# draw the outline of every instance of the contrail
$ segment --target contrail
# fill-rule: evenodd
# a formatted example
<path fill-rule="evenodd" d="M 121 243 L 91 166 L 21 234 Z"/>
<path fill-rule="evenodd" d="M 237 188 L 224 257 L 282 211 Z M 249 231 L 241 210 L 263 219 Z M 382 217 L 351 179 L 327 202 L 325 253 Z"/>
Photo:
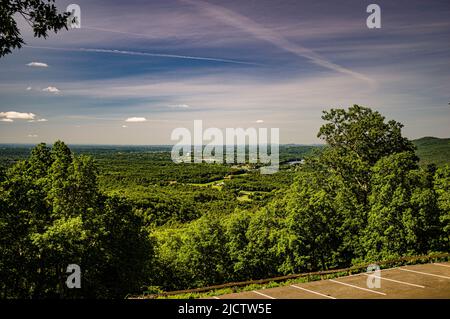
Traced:
<path fill-rule="evenodd" d="M 210 16 L 227 24 L 238 28 L 253 35 L 255 37 L 271 43 L 277 47 L 301 57 L 307 58 L 315 64 L 334 71 L 349 75 L 355 78 L 368 82 L 372 87 L 375 83 L 374 80 L 362 74 L 336 64 L 324 58 L 310 49 L 289 41 L 285 38 L 269 29 L 245 16 L 223 7 L 202 1 L 184 0 L 179 0 L 182 2 L 187 3 L 196 7 Z"/>
<path fill-rule="evenodd" d="M 109 29 L 94 27 L 84 26 L 84 24 L 82 29 L 85 29 L 97 31 L 114 33 L 139 37 L 153 39 L 157 38 L 156 37 L 141 33 L 129 32 L 122 31 Z"/>
<path fill-rule="evenodd" d="M 206 57 L 192 56 L 183 55 L 165 54 L 152 53 L 135 51 L 123 50 L 108 49 L 92 48 L 72 48 L 50 47 L 43 46 L 23 45 L 26 47 L 35 49 L 54 50 L 64 51 L 81 52 L 109 53 L 114 54 L 118 54 L 140 56 L 158 57 L 167 58 L 186 59 L 193 60 L 197 60 L 218 62 L 227 63 L 249 65 L 260 65 L 255 63 L 236 60 Z"/>

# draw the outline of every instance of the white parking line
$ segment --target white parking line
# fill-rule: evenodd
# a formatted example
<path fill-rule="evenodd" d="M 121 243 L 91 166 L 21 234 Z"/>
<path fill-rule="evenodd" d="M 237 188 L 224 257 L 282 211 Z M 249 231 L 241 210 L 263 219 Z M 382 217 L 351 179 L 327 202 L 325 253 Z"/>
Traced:
<path fill-rule="evenodd" d="M 331 279 L 329 279 L 329 281 L 344 285 L 358 289 L 370 292 L 377 294 L 384 295 L 386 295 L 386 293 L 385 293 L 364 288 L 349 284 L 338 281 Z"/>
<path fill-rule="evenodd" d="M 305 288 L 294 285 L 290 285 L 291 287 L 306 291 L 307 292 L 315 294 L 328 298 L 333 299 L 337 299 L 337 298 L 327 295 L 320 293 L 315 291 L 309 290 Z"/>
<path fill-rule="evenodd" d="M 433 263 L 433 265 L 436 265 L 445 267 L 449 267 L 450 269 L 450 265 L 443 264 L 439 263 Z"/>
<path fill-rule="evenodd" d="M 422 272 L 411 270 L 409 269 L 399 268 L 399 270 L 411 272 L 425 275 L 433 276 L 446 279 L 450 279 L 450 277 L 446 276 L 433 274 Z"/>
<path fill-rule="evenodd" d="M 260 295 L 270 299 L 277 299 L 273 297 L 257 291 L 252 291 L 252 292 Z"/>
<path fill-rule="evenodd" d="M 398 266 L 390 268 L 382 269 L 379 271 L 385 271 L 383 272 L 395 270 L 399 268 Z"/>
<path fill-rule="evenodd" d="M 365 275 L 370 276 L 384 280 L 390 281 L 398 283 L 407 285 L 421 288 L 425 288 L 425 286 L 410 283 L 396 280 L 388 278 L 376 276 L 374 275 L 365 274 Z"/>

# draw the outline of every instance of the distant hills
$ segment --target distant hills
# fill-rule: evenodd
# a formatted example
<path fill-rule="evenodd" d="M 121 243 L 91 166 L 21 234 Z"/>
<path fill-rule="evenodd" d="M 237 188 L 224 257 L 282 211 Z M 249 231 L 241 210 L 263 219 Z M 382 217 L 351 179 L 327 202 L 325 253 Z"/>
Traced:
<path fill-rule="evenodd" d="M 425 165 L 433 163 L 438 166 L 442 166 L 446 164 L 450 164 L 450 138 L 423 137 L 412 141 L 416 145 L 417 149 L 416 153 L 420 159 L 420 165 Z M 70 146 L 75 153 L 92 155 L 97 158 L 100 155 L 106 155 L 114 153 L 141 153 L 164 152 L 170 152 L 172 146 L 165 145 L 131 146 L 117 145 L 75 145 Z M 34 145 L 28 144 L 0 144 L 0 166 L 8 166 L 19 159 L 24 159 L 29 156 L 30 151 Z M 280 162 L 288 162 L 294 160 L 300 160 L 314 149 L 321 148 L 325 145 L 283 144 L 280 147 Z"/>
<path fill-rule="evenodd" d="M 425 137 L 411 141 L 416 145 L 417 149 L 416 153 L 419 156 L 421 165 L 425 165 L 433 163 L 439 166 L 450 164 L 450 138 Z"/>

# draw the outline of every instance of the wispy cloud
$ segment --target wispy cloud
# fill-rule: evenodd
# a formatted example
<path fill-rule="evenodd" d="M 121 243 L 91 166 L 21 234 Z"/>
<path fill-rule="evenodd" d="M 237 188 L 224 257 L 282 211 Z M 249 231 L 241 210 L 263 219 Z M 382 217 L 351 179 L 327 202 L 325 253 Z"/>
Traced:
<path fill-rule="evenodd" d="M 216 20 L 223 22 L 245 31 L 262 40 L 269 42 L 281 49 L 307 59 L 311 61 L 315 64 L 334 71 L 348 75 L 367 82 L 371 85 L 374 85 L 374 80 L 365 75 L 339 65 L 328 60 L 308 48 L 292 42 L 280 35 L 247 17 L 226 8 L 203 1 L 181 0 L 181 1 L 197 7 L 200 11 L 204 12 Z"/>
<path fill-rule="evenodd" d="M 169 108 L 176 108 L 185 109 L 190 108 L 190 106 L 186 104 L 178 104 L 174 105 L 169 105 Z"/>
<path fill-rule="evenodd" d="M 448 7 L 443 0 L 429 0 L 429 6 L 423 6 L 419 0 L 410 0 L 407 7 L 400 3 L 384 0 L 379 3 L 387 13 L 382 30 L 368 30 L 365 24 L 365 5 L 355 5 L 350 1 L 331 1 L 319 4 L 307 0 L 289 1 L 247 1 L 185 0 L 158 0 L 126 4 L 118 0 L 108 1 L 108 9 L 100 2 L 79 0 L 87 13 L 82 28 L 54 35 L 43 42 L 33 38 L 32 29 L 22 33 L 31 47 L 24 49 L 17 58 L 3 60 L 0 81 L 1 110 L 31 111 L 37 114 L 35 120 L 17 120 L 2 118 L 1 141 L 26 141 L 27 133 L 35 133 L 53 139 L 62 138 L 70 142 L 85 143 L 168 143 L 173 127 L 186 127 L 200 117 L 210 127 L 260 127 L 265 125 L 280 127 L 280 139 L 285 142 L 315 143 L 322 110 L 331 107 L 343 107 L 356 103 L 372 107 L 404 124 L 409 138 L 427 135 L 449 136 L 448 111 L 449 53 L 448 38 L 449 34 Z M 59 95 L 41 91 L 51 84 L 62 90 Z M 48 69 L 25 65 L 32 61 L 49 63 Z M 124 122 L 131 116 L 146 117 L 144 122 Z M 38 123 L 40 114 L 50 117 L 51 124 Z M 254 67 L 241 64 L 235 62 L 259 62 L 262 66 Z M 41 132 L 23 131 L 24 127 L 46 129 Z M 230 59 L 231 63 L 217 62 L 217 58 Z M 212 62 L 198 58 L 213 58 Z"/>
<path fill-rule="evenodd" d="M 38 122 L 47 122 L 48 120 L 44 118 L 40 119 L 38 119 L 34 120 L 35 119 L 29 120 L 27 121 L 31 123 Z"/>
<path fill-rule="evenodd" d="M 26 47 L 35 49 L 54 50 L 78 52 L 85 52 L 102 53 L 117 54 L 137 56 L 157 57 L 164 58 L 186 59 L 191 60 L 207 61 L 216 62 L 237 64 L 250 65 L 260 65 L 255 63 L 237 60 L 231 59 L 227 59 L 208 57 L 194 56 L 186 55 L 164 54 L 144 52 L 137 51 L 123 50 L 110 49 L 92 48 L 69 48 L 53 47 L 35 46 L 31 46 L 27 45 Z"/>

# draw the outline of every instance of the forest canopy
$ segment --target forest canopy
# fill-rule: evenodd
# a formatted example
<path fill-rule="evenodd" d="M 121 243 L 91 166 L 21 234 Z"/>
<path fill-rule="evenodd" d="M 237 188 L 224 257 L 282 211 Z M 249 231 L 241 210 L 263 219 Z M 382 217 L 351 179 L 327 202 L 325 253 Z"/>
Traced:
<path fill-rule="evenodd" d="M 158 167 L 179 177 L 179 181 L 143 180 L 138 173 L 143 170 L 136 167 L 134 193 L 116 191 L 129 186 L 116 171 L 101 171 L 91 156 L 75 154 L 59 140 L 50 147 L 42 143 L 35 147 L 28 158 L 15 163 L 0 174 L 0 278 L 0 298 L 123 298 L 129 293 L 192 288 L 233 281 L 264 278 L 285 274 L 345 267 L 364 262 L 372 262 L 403 256 L 450 251 L 450 169 L 448 165 L 438 167 L 431 165 L 419 166 L 414 144 L 401 134 L 402 124 L 384 118 L 380 113 L 365 107 L 355 105 L 347 109 L 332 109 L 323 113 L 324 124 L 317 135 L 328 145 L 306 156 L 303 164 L 286 168 L 273 176 L 264 177 L 250 171 L 230 173 L 230 167 L 211 164 L 194 164 L 185 171 L 179 166 L 169 166 L 162 155 Z M 68 289 L 65 284 L 67 264 L 79 264 L 82 271 L 82 289 Z M 196 170 L 199 165 L 206 171 L 211 166 L 210 174 L 191 181 L 188 173 Z M 130 162 L 125 161 L 121 165 L 131 170 Z"/>

